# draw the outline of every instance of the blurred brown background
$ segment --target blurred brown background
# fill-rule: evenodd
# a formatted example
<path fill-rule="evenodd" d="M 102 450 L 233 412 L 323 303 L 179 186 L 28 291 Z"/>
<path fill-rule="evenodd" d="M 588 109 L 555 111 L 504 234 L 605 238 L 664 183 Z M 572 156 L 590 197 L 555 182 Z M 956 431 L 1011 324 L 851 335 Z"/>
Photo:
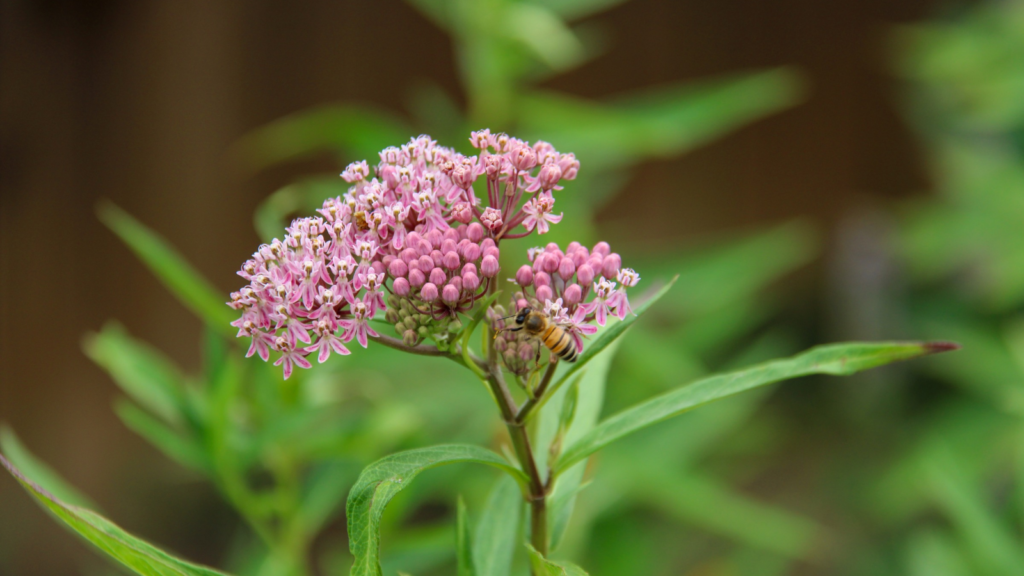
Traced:
<path fill-rule="evenodd" d="M 111 414 L 115 385 L 79 351 L 81 335 L 114 318 L 191 370 L 197 366 L 199 325 L 94 217 L 95 201 L 107 197 L 171 240 L 225 294 L 240 283 L 233 272 L 257 244 L 250 214 L 262 198 L 300 172 L 337 169 L 328 158 L 246 178 L 233 169 L 226 150 L 242 134 L 285 114 L 336 100 L 356 101 L 400 111 L 411 84 L 427 77 L 453 94 L 460 93 L 447 36 L 398 0 L 359 2 L 48 0 L 2 0 L 0 12 L 0 275 L 0 420 L 15 428 L 25 443 L 129 530 L 203 563 L 217 563 L 227 545 L 226 527 L 235 521 L 207 484 L 197 483 L 126 429 Z M 885 34 L 889 25 L 928 17 L 935 3 L 925 0 L 718 0 L 636 0 L 594 17 L 612 30 L 610 52 L 550 84 L 557 89 L 593 98 L 666 82 L 785 64 L 797 65 L 809 81 L 805 104 L 757 123 L 678 160 L 647 165 L 604 215 L 616 231 L 644 221 L 643 236 L 685 243 L 720 232 L 807 214 L 826 224 L 850 206 L 880 202 L 927 188 L 913 140 L 899 117 L 898 88 L 887 73 Z M 0 476 L 0 573 L 23 575 L 74 574 L 84 562 L 105 573 L 105 562 L 40 512 L 7 474 Z"/>

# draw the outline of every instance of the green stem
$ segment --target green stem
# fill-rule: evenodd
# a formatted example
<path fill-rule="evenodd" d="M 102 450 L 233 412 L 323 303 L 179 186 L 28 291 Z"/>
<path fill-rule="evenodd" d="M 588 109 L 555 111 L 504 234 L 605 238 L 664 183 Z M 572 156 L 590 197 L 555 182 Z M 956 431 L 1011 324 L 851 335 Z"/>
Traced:
<path fill-rule="evenodd" d="M 557 360 L 550 361 L 541 381 L 532 395 L 523 405 L 519 410 L 516 416 L 516 421 L 521 424 L 526 422 L 532 412 L 538 405 L 543 398 L 557 368 Z"/>

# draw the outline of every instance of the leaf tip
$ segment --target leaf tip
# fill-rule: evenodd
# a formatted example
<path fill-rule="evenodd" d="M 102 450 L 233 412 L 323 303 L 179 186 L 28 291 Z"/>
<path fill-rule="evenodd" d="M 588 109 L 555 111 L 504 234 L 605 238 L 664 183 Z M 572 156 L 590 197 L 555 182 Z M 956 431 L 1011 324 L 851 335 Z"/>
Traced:
<path fill-rule="evenodd" d="M 922 347 L 923 347 L 925 354 L 936 354 L 946 352 L 955 351 L 961 349 L 962 347 L 959 343 L 948 341 L 933 341 L 923 343 Z"/>

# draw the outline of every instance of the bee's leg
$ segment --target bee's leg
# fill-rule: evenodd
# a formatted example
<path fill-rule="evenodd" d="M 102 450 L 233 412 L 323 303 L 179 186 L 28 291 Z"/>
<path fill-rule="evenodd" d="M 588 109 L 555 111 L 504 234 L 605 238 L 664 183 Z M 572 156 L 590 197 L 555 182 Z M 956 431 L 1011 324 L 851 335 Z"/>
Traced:
<path fill-rule="evenodd" d="M 541 353 L 541 346 L 537 346 L 537 352 L 535 358 L 535 362 L 538 366 L 540 361 Z"/>

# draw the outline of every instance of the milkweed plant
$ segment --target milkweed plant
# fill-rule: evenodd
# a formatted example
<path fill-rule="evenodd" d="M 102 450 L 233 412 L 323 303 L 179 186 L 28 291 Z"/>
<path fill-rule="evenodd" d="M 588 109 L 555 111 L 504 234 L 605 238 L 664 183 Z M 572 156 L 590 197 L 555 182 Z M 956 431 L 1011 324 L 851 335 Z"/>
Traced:
<path fill-rule="evenodd" d="M 466 505 L 458 501 L 455 541 L 459 575 L 507 576 L 517 558 L 526 558 L 533 575 L 585 574 L 583 569 L 557 556 L 556 548 L 582 484 L 581 471 L 592 454 L 625 436 L 721 398 L 783 380 L 813 374 L 847 375 L 888 363 L 957 348 L 946 342 L 843 343 L 816 347 L 795 356 L 697 380 L 634 405 L 569 438 L 577 399 L 588 393 L 582 378 L 593 359 L 614 352 L 617 339 L 674 285 L 675 279 L 651 281 L 643 293 L 640 278 L 607 243 L 558 245 L 537 240 L 567 216 L 555 208 L 563 182 L 574 180 L 582 166 L 575 156 L 541 140 L 532 143 L 484 129 L 469 135 L 476 154 L 468 157 L 423 135 L 382 151 L 374 168 L 365 161 L 350 164 L 340 176 L 350 185 L 346 194 L 326 200 L 316 214 L 294 220 L 281 237 L 261 246 L 238 271 L 247 284 L 229 296 L 238 337 L 247 339 L 247 354 L 280 367 L 285 380 L 326 361 L 374 346 L 451 361 L 465 368 L 468 376 L 484 383 L 507 433 L 498 451 L 471 444 L 445 444 L 397 452 L 366 466 L 347 494 L 346 513 L 353 576 L 382 574 L 380 528 L 387 504 L 425 469 L 456 463 L 480 463 L 499 469 L 509 480 L 494 490 L 473 531 Z M 95 513 L 62 501 L 4 460 L 4 464 L 46 508 L 109 554 L 139 574 L 222 574 L 174 557 L 130 535 Z M 522 329 L 521 313 L 528 310 L 558 337 L 540 338 L 536 330 Z M 540 412 L 553 413 L 555 431 L 542 434 L 538 423 Z"/>

